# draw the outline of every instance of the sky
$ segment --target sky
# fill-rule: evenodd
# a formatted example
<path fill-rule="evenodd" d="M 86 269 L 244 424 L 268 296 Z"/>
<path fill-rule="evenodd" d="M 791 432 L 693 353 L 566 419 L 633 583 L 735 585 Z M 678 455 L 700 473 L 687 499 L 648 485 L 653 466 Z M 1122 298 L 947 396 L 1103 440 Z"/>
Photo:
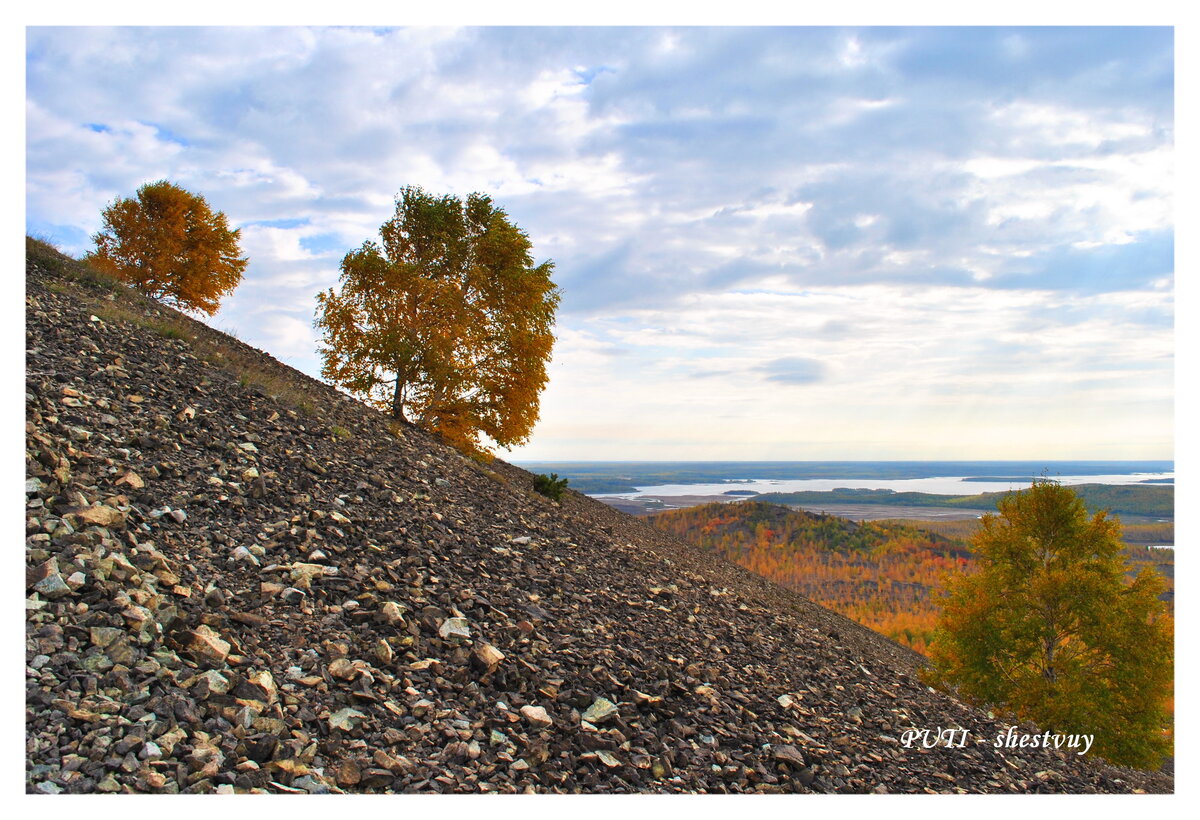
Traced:
<path fill-rule="evenodd" d="M 1171 28 L 478 27 L 456 28 L 31 28 L 25 33 L 26 230 L 75 255 L 88 251 L 105 205 L 163 177 L 203 195 L 238 228 L 249 263 L 245 278 L 210 323 L 312 375 L 320 375 L 314 295 L 337 284 L 341 257 L 377 234 L 404 185 L 438 193 L 487 192 L 532 239 L 536 260 L 553 259 L 561 297 L 550 377 L 530 444 L 499 453 L 509 460 L 1172 458 L 1174 443 L 1174 48 Z"/>

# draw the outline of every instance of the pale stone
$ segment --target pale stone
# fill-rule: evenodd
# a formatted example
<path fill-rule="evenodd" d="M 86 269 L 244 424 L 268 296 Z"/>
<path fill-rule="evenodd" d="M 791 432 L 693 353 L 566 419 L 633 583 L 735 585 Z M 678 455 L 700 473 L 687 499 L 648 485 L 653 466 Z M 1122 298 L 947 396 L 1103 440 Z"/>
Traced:
<path fill-rule="evenodd" d="M 328 720 L 331 729 L 341 729 L 345 731 L 351 731 L 356 725 L 368 716 L 363 713 L 350 707 L 346 707 L 331 715 Z"/>
<path fill-rule="evenodd" d="M 526 705 L 521 707 L 520 712 L 535 728 L 547 728 L 553 725 L 553 720 L 544 708 L 539 706 Z"/>
<path fill-rule="evenodd" d="M 95 505 L 74 513 L 80 524 L 105 527 L 109 528 L 122 526 L 125 521 L 125 514 L 118 510 L 104 505 Z"/>
<path fill-rule="evenodd" d="M 215 664 L 224 663 L 231 649 L 231 644 L 223 639 L 218 633 L 206 625 L 202 625 L 193 630 L 190 648 L 201 658 Z"/>
<path fill-rule="evenodd" d="M 582 720 L 586 721 L 593 724 L 599 724 L 617 715 L 619 710 L 612 702 L 605 698 L 601 697 L 596 699 L 593 703 L 582 715 Z"/>
<path fill-rule="evenodd" d="M 470 639 L 470 631 L 469 622 L 464 618 L 448 618 L 443 622 L 439 628 L 439 635 L 444 639 L 455 638 Z"/>

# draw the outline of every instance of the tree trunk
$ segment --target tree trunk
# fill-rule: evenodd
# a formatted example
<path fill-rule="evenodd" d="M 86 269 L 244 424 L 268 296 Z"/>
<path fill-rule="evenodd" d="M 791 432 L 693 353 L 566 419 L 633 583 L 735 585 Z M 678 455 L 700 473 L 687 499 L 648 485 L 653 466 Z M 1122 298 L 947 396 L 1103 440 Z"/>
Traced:
<path fill-rule="evenodd" d="M 1057 674 L 1054 665 L 1058 641 L 1056 638 L 1048 641 L 1045 645 L 1045 665 L 1043 671 L 1043 677 L 1051 684 L 1056 683 L 1057 679 Z"/>
<path fill-rule="evenodd" d="M 403 391 L 404 383 L 397 374 L 392 405 L 392 416 L 395 420 L 402 421 L 407 421 L 404 415 L 403 400 Z"/>

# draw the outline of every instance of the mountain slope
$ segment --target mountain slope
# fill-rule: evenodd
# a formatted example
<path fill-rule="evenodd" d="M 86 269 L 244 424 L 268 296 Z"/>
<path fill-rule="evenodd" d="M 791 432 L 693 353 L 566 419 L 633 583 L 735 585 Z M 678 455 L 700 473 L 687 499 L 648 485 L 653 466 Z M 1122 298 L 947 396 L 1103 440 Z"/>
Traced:
<path fill-rule="evenodd" d="M 936 625 L 938 606 L 934 595 L 947 572 L 965 567 L 971 555 L 965 543 L 898 522 L 857 522 L 834 516 L 797 510 L 756 500 L 702 505 L 657 513 L 645 518 L 654 527 L 766 577 L 918 651 L 924 652 Z"/>
<path fill-rule="evenodd" d="M 918 655 L 741 568 L 695 550 L 591 499 L 568 491 L 561 506 L 532 492 L 530 475 L 500 461 L 479 465 L 409 426 L 395 433 L 385 418 L 243 344 L 104 281 L 35 242 L 27 258 L 26 789 L 36 792 L 379 791 L 797 792 L 944 791 L 1171 791 L 1171 779 L 1106 766 L 1051 749 L 996 750 L 991 741 L 1007 726 L 918 683 Z M 970 728 L 968 748 L 904 749 L 896 738 L 911 726 Z"/>

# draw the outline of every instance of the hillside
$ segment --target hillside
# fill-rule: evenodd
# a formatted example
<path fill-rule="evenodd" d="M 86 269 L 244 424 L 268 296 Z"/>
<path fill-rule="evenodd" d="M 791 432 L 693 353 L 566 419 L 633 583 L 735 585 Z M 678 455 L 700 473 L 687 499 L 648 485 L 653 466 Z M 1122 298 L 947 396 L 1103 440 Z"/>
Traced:
<path fill-rule="evenodd" d="M 890 490 L 838 489 L 830 491 L 812 491 L 781 493 L 767 493 L 754 496 L 758 501 L 817 509 L 825 505 L 848 504 L 879 504 L 891 506 L 953 508 L 994 512 L 997 504 L 1007 493 L 992 492 L 961 496 L 951 496 L 918 492 L 898 492 Z M 1088 510 L 1093 513 L 1103 510 L 1118 515 L 1143 519 L 1172 520 L 1174 516 L 1174 486 L 1081 484 L 1071 486 L 1083 500 Z"/>
<path fill-rule="evenodd" d="M 753 500 L 730 503 L 716 503 L 657 513 L 646 519 L 651 525 L 789 588 L 922 653 L 931 639 L 938 612 L 934 595 L 945 573 L 966 567 L 971 555 L 963 542 L 899 522 L 857 522 L 834 516 L 807 512 Z"/>
<path fill-rule="evenodd" d="M 410 427 L 394 430 L 385 418 L 237 341 L 106 282 L 40 244 L 31 242 L 26 271 L 26 785 L 34 793 L 263 791 L 268 792 L 1080 792 L 1172 791 L 1171 778 L 1108 766 L 1053 749 L 993 749 L 993 739 L 1009 725 L 920 684 L 917 654 L 750 572 L 687 545 L 575 492 L 557 504 L 531 491 L 531 475 L 501 462 L 477 464 Z M 912 727 L 967 727 L 972 741 L 964 748 L 903 749 L 896 738 Z"/>
<path fill-rule="evenodd" d="M 948 571 L 967 570 L 974 564 L 969 541 L 979 521 L 895 520 L 857 521 L 763 502 L 757 498 L 733 503 L 710 503 L 652 514 L 645 519 L 656 528 L 768 578 L 923 654 L 932 638 L 939 610 L 936 595 Z M 1147 534 L 1173 536 L 1173 524 L 1131 525 L 1135 538 L 1125 540 L 1131 576 L 1146 565 L 1163 575 L 1167 585 L 1162 599 L 1174 607 L 1174 550 L 1148 549 L 1135 540 Z"/>

